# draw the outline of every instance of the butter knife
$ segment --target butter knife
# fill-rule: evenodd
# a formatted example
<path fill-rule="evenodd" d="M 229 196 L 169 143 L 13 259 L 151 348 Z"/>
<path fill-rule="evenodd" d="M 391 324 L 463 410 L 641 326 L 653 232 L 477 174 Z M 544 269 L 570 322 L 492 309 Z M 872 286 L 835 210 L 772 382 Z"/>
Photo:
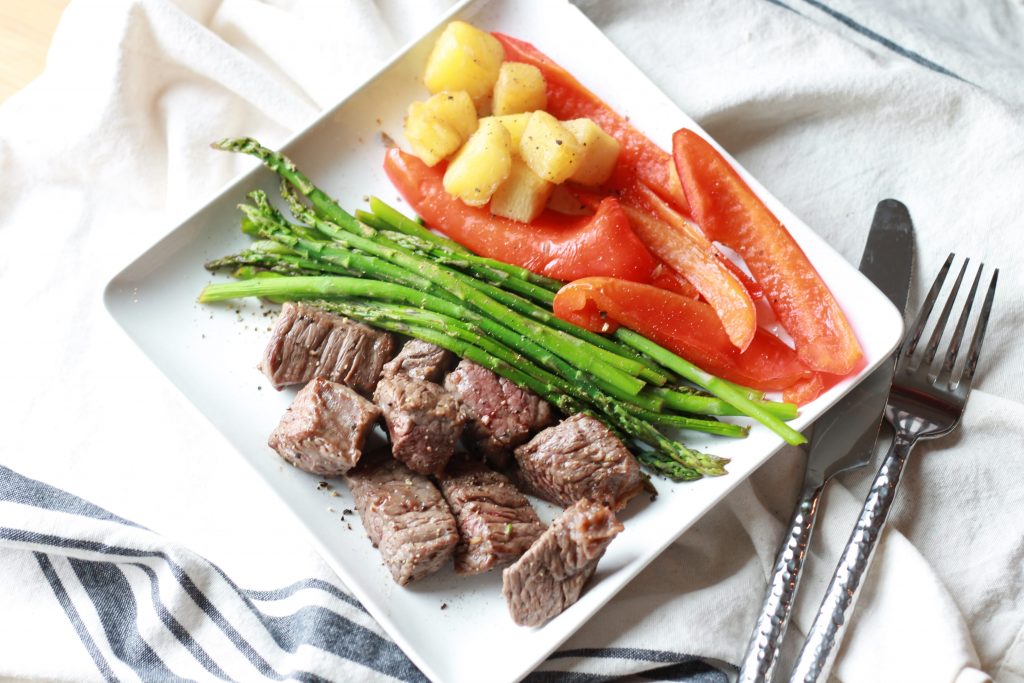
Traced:
<path fill-rule="evenodd" d="M 771 681 L 788 624 L 813 530 L 821 494 L 826 483 L 837 474 L 862 467 L 869 463 L 877 436 L 894 368 L 894 358 L 889 358 L 815 422 L 801 494 L 776 559 L 763 604 L 742 660 L 738 683 L 766 683 Z M 904 313 L 909 294 L 914 252 L 914 232 L 909 213 L 903 204 L 893 199 L 887 199 L 878 203 L 859 269 Z"/>

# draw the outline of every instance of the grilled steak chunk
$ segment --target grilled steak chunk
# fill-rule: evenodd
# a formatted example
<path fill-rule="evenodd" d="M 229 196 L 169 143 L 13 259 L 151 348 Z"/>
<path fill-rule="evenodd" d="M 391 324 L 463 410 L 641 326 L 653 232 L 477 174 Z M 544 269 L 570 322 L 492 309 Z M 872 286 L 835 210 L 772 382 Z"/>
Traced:
<path fill-rule="evenodd" d="M 565 508 L 583 497 L 619 510 L 634 496 L 640 492 L 643 484 L 638 463 L 618 438 L 600 421 L 584 414 L 577 414 L 539 433 L 528 443 L 516 449 L 515 456 L 520 468 L 519 475 L 528 491 Z"/>
<path fill-rule="evenodd" d="M 438 381 L 446 370 L 453 365 L 455 357 L 451 352 L 429 343 L 416 339 L 411 339 L 404 345 L 396 356 L 383 367 L 383 377 L 391 377 L 401 374 L 412 378 L 434 382 Z"/>
<path fill-rule="evenodd" d="M 424 577 L 440 569 L 451 557 L 459 538 L 454 517 L 437 487 L 426 477 L 413 472 L 400 462 L 389 458 L 366 463 L 348 472 L 345 479 L 355 498 L 356 506 L 364 527 L 373 545 L 378 548 L 385 564 L 398 584 L 403 585 Z"/>
<path fill-rule="evenodd" d="M 301 389 L 268 440 L 268 444 L 286 460 L 300 469 L 324 476 L 337 476 L 354 467 L 359 460 L 367 437 L 380 415 L 378 407 L 346 386 L 318 377 Z"/>
<path fill-rule="evenodd" d="M 456 399 L 438 384 L 424 380 L 418 380 L 401 374 L 380 380 L 373 398 L 382 411 L 392 443 L 392 452 L 395 458 L 403 462 L 411 469 L 422 474 L 437 474 L 442 471 L 453 453 L 464 426 L 465 419 Z"/>
<path fill-rule="evenodd" d="M 506 476 L 490 469 L 481 463 L 464 457 L 460 457 L 448 465 L 447 472 L 440 477 L 441 491 L 456 517 L 461 539 L 455 550 L 455 571 L 459 574 L 476 574 L 513 562 L 521 556 L 545 530 L 545 526 L 539 519 L 529 502 Z"/>
<path fill-rule="evenodd" d="M 380 377 L 383 365 L 395 354 L 396 344 L 393 336 L 309 305 L 289 302 L 284 304 L 259 367 L 278 390 L 287 385 L 304 383 L 318 376 L 343 384 L 366 396 L 371 395 Z"/>
<path fill-rule="evenodd" d="M 513 565 L 503 571 L 503 592 L 514 622 L 524 626 L 538 626 L 562 612 L 579 598 L 584 585 L 594 572 L 609 543 L 624 528 L 610 509 L 582 498 L 565 511 L 525 554 Z"/>
<path fill-rule="evenodd" d="M 512 452 L 515 447 L 527 441 L 531 433 L 550 424 L 553 416 L 551 407 L 548 403 L 531 392 L 520 388 L 512 382 L 471 361 L 462 360 L 453 372 L 446 377 L 444 386 L 460 400 L 469 418 L 465 434 L 471 448 L 485 457 L 492 466 L 498 469 L 506 469 L 512 464 Z"/>

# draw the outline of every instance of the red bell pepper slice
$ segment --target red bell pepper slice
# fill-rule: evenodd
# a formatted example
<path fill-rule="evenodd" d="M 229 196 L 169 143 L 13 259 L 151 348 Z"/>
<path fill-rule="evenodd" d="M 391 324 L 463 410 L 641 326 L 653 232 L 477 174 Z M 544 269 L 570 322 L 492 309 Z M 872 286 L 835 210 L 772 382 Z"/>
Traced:
<path fill-rule="evenodd" d="M 764 391 L 785 389 L 813 377 L 814 373 L 799 360 L 794 351 L 776 337 L 759 328 L 746 351 L 741 353 L 732 343 L 711 306 L 650 285 L 603 277 L 590 277 L 567 284 L 556 295 L 553 305 L 556 316 L 595 332 L 609 332 L 622 325 L 652 340 L 714 375 Z"/>
<path fill-rule="evenodd" d="M 657 262 L 632 230 L 628 219 L 615 197 L 604 198 L 592 216 L 570 216 L 546 210 L 531 225 L 493 215 L 485 208 L 469 207 L 446 192 L 443 186 L 444 169 L 440 165 L 430 168 L 414 156 L 392 147 L 385 156 L 385 171 L 397 190 L 430 227 L 438 230 L 477 254 L 521 266 L 555 279 L 571 280 L 592 275 L 601 275 L 648 282 Z"/>
<path fill-rule="evenodd" d="M 693 131 L 682 129 L 673 136 L 674 159 L 695 220 L 710 240 L 719 241 L 739 253 L 764 292 L 777 317 L 794 341 L 799 358 L 811 369 L 844 376 L 856 367 L 863 354 L 850 325 L 835 299 L 795 240 L 725 159 L 705 140 Z"/>
<path fill-rule="evenodd" d="M 757 315 L 752 299 L 744 286 L 720 259 L 717 249 L 700 234 L 699 230 L 646 187 L 640 187 L 638 197 L 654 216 L 623 204 L 635 232 L 652 253 L 689 280 L 701 295 L 714 309 L 734 345 L 741 351 L 745 350 L 753 339 L 757 326 Z"/>
<path fill-rule="evenodd" d="M 578 81 L 571 74 L 529 43 L 495 31 L 494 36 L 503 44 L 507 61 L 531 64 L 540 70 L 547 84 L 547 111 L 561 121 L 585 117 L 591 119 L 620 143 L 621 149 L 616 167 L 608 184 L 609 188 L 624 189 L 639 181 L 645 183 L 682 212 L 688 213 L 686 198 L 673 168 L 671 156 L 655 144 Z"/>
<path fill-rule="evenodd" d="M 689 281 L 668 266 L 663 263 L 656 266 L 651 276 L 650 284 L 656 287 L 667 290 L 688 298 L 695 299 L 700 299 L 700 294 Z"/>

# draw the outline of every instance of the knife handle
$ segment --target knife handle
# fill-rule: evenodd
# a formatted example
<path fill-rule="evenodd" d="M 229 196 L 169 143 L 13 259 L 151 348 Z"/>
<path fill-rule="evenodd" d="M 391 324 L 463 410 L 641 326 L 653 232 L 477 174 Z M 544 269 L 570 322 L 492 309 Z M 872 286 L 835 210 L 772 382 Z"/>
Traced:
<path fill-rule="evenodd" d="M 914 439 L 899 431 L 886 457 L 880 466 L 854 529 L 842 554 L 791 675 L 790 683 L 813 683 L 827 681 L 862 585 L 862 581 L 868 570 L 897 491 L 907 458 L 914 445 Z"/>
<path fill-rule="evenodd" d="M 823 484 L 805 486 L 791 519 L 788 531 L 779 549 L 772 575 L 769 580 L 761 612 L 753 630 L 743 658 L 737 683 L 767 683 L 771 680 L 788 624 L 808 547 L 813 530 Z"/>

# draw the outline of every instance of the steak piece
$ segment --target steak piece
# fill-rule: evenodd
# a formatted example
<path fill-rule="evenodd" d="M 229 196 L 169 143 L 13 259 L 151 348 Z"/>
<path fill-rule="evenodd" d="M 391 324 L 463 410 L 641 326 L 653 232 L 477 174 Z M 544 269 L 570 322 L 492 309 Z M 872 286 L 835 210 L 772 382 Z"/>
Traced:
<path fill-rule="evenodd" d="M 609 508 L 582 498 L 565 511 L 525 554 L 513 565 L 504 570 L 502 591 L 514 621 L 521 626 L 539 626 L 563 611 L 578 599 L 584 585 L 593 574 L 608 545 L 623 527 Z"/>
<path fill-rule="evenodd" d="M 444 372 L 454 364 L 455 355 L 448 351 L 430 343 L 416 339 L 411 339 L 404 345 L 396 356 L 383 367 L 383 377 L 391 377 L 402 374 L 415 379 L 437 382 L 442 376 Z"/>
<path fill-rule="evenodd" d="M 405 375 L 400 374 L 392 377 L 386 377 L 379 382 L 373 397 L 382 411 L 392 443 L 392 452 L 395 458 L 403 462 L 411 469 L 422 474 L 437 474 L 442 471 L 454 452 L 465 423 L 465 418 L 455 397 L 439 385 L 429 381 L 413 379 Z"/>
<path fill-rule="evenodd" d="M 611 430 L 596 418 L 579 413 L 539 433 L 528 443 L 516 449 L 515 456 L 520 468 L 519 475 L 527 490 L 551 502 L 566 507 L 584 497 L 618 510 L 642 490 L 643 483 L 638 462 Z"/>
<path fill-rule="evenodd" d="M 379 408 L 346 386 L 318 377 L 301 389 L 268 440 L 268 445 L 293 465 L 308 472 L 324 476 L 338 476 L 355 466 L 360 459 L 367 437 L 380 415 Z"/>
<path fill-rule="evenodd" d="M 307 304 L 289 302 L 284 304 L 259 367 L 279 390 L 287 385 L 304 383 L 318 376 L 343 384 L 366 396 L 371 395 L 381 375 L 383 365 L 395 354 L 396 342 L 393 336 Z"/>
<path fill-rule="evenodd" d="M 426 477 L 413 472 L 396 460 L 389 458 L 365 463 L 345 474 L 345 480 L 354 496 L 357 510 L 371 542 L 379 551 L 385 564 L 398 584 L 404 585 L 435 572 L 450 560 L 459 538 L 455 518 L 437 487 Z"/>
<path fill-rule="evenodd" d="M 488 468 L 479 462 L 462 456 L 450 463 L 447 472 L 439 478 L 441 491 L 455 515 L 461 539 L 455 550 L 455 573 L 460 574 L 477 574 L 515 561 L 533 544 L 546 528 L 526 498 L 505 475 Z"/>
<path fill-rule="evenodd" d="M 548 403 L 530 391 L 523 389 L 483 367 L 467 360 L 462 360 L 453 372 L 446 376 L 444 386 L 460 400 L 469 419 L 465 434 L 470 447 L 487 459 L 488 463 L 497 469 L 507 469 L 512 463 L 512 452 L 515 447 L 527 441 L 533 432 L 550 424 L 554 414 Z"/>

